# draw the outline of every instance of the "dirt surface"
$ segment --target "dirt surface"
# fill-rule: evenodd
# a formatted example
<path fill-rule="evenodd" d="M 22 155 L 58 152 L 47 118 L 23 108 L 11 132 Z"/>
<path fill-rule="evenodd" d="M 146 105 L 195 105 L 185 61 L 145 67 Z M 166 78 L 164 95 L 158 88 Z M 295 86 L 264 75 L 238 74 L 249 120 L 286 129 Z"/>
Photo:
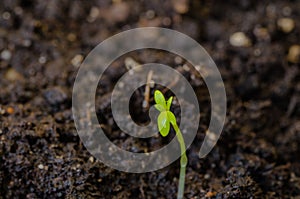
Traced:
<path fill-rule="evenodd" d="M 128 150 L 137 152 L 148 147 L 153 150 L 168 143 L 158 136 L 141 143 L 120 131 L 114 123 L 110 110 L 109 98 L 115 82 L 126 70 L 124 59 L 129 56 L 140 63 L 156 62 L 168 64 L 182 72 L 189 80 L 198 96 L 201 112 L 201 121 L 197 137 L 187 152 L 189 160 L 186 179 L 185 198 L 300 198 L 300 164 L 299 159 L 300 149 L 299 94 L 300 88 L 299 73 L 300 51 L 300 1 L 253 1 L 249 0 L 233 1 L 200 1 L 196 0 L 160 1 L 121 1 L 93 0 L 89 1 L 65 0 L 1 0 L 0 7 L 0 198 L 176 198 L 179 169 L 179 160 L 163 170 L 142 174 L 130 174 L 111 169 L 93 158 L 82 144 L 75 128 L 71 113 L 72 89 L 78 68 L 83 58 L 100 42 L 112 35 L 131 28 L 149 26 L 159 26 L 181 31 L 195 39 L 207 50 L 218 66 L 226 85 L 228 110 L 226 123 L 221 137 L 213 151 L 204 159 L 199 159 L 197 155 L 209 122 L 210 110 L 210 102 L 208 93 L 202 79 L 181 66 L 186 62 L 164 52 L 150 51 L 143 51 L 131 53 L 115 61 L 102 79 L 96 97 L 99 120 L 107 129 L 107 133 L 115 143 Z M 144 88 L 140 88 L 132 99 L 133 108 L 132 118 L 138 122 L 146 122 L 147 118 L 141 108 Z"/>

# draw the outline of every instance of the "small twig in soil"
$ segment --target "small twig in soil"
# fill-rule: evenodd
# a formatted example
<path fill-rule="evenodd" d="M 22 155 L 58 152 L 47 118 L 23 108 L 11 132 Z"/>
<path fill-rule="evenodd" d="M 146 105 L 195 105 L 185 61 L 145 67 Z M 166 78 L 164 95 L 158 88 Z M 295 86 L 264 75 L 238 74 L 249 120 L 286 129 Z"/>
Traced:
<path fill-rule="evenodd" d="M 147 81 L 146 83 L 144 96 L 143 107 L 145 110 L 149 109 L 149 105 L 150 91 L 150 84 L 152 79 L 153 73 L 153 72 L 154 71 L 150 70 L 147 76 Z"/>
<path fill-rule="evenodd" d="M 145 195 L 143 187 L 146 185 L 143 178 L 141 176 L 140 180 L 140 184 L 139 189 L 141 193 L 143 199 L 147 198 L 145 196 Z"/>
<path fill-rule="evenodd" d="M 179 76 L 175 76 L 175 77 L 172 82 L 169 83 L 166 87 L 167 88 L 164 88 L 161 92 L 164 94 L 170 89 L 174 86 L 176 85 L 179 80 Z M 149 100 L 150 102 L 153 101 L 153 97 L 152 96 Z"/>
<path fill-rule="evenodd" d="M 176 85 L 179 79 L 179 76 L 175 76 L 174 80 L 168 85 L 167 86 L 166 88 L 162 90 L 162 93 L 166 93 L 169 89 Z"/>
<path fill-rule="evenodd" d="M 129 70 L 133 69 L 132 73 L 134 71 L 139 71 L 141 68 L 141 64 L 137 62 L 132 58 L 131 57 L 127 57 L 126 59 L 125 57 L 125 66 L 128 71 L 131 71 Z"/>

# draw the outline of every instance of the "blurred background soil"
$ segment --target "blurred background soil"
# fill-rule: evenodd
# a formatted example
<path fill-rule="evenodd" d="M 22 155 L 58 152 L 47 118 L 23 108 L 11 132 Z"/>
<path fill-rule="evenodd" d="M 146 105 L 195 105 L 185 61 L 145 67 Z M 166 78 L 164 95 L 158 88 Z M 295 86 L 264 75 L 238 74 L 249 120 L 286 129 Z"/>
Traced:
<path fill-rule="evenodd" d="M 85 57 L 97 44 L 116 33 L 136 27 L 155 26 L 169 28 L 183 32 L 198 41 L 210 54 L 219 68 L 226 86 L 228 110 L 226 123 L 221 137 L 213 151 L 204 159 L 199 159 L 197 155 L 209 122 L 210 102 L 206 87 L 202 79 L 186 69 L 185 60 L 165 52 L 149 51 L 134 52 L 123 56 L 114 62 L 101 80 L 96 98 L 99 121 L 105 125 L 110 138 L 116 143 L 131 151 L 138 151 L 145 148 L 158 148 L 166 144 L 160 137 L 151 138 L 143 145 L 121 132 L 116 126 L 110 112 L 109 97 L 114 85 L 119 77 L 126 72 L 125 59 L 129 57 L 140 63 L 156 62 L 168 64 L 184 74 L 197 92 L 201 111 L 201 120 L 198 135 L 188 151 L 189 164 L 187 169 L 185 198 L 300 198 L 300 164 L 299 160 L 300 148 L 299 94 L 300 90 L 299 72 L 300 56 L 300 1 L 270 1 L 232 0 L 226 1 L 182 0 L 152 1 L 92 0 L 88 1 L 78 0 L 1 0 L 0 5 L 0 198 L 176 198 L 179 168 L 179 160 L 163 170 L 142 174 L 130 174 L 111 169 L 92 157 L 82 144 L 74 126 L 71 109 L 72 95 L 72 87 L 80 64 Z M 142 118 L 146 114 L 138 110 L 142 103 L 143 87 L 132 100 L 136 110 L 132 118 Z"/>

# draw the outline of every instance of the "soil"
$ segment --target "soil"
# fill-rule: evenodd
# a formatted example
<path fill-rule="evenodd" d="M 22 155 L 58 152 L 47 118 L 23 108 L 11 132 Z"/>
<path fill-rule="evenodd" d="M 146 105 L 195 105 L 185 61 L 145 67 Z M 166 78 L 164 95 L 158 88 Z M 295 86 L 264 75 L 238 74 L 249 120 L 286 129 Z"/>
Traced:
<path fill-rule="evenodd" d="M 168 53 L 148 50 L 129 53 L 114 62 L 101 80 L 96 97 L 96 108 L 100 122 L 107 128 L 106 132 L 115 143 L 128 150 L 138 152 L 147 148 L 152 150 L 162 146 L 168 142 L 158 136 L 141 143 L 120 131 L 114 122 L 110 110 L 109 98 L 114 85 L 120 76 L 126 72 L 124 58 L 131 57 L 139 63 L 155 62 L 168 64 L 182 72 L 190 82 L 197 94 L 201 111 L 201 121 L 197 136 L 192 145 L 187 152 L 189 161 L 186 178 L 185 198 L 300 198 L 300 124 L 299 120 L 300 108 L 299 103 L 300 79 L 299 72 L 300 52 L 295 51 L 291 52 L 290 47 L 300 43 L 300 1 L 253 1 L 249 0 L 233 1 L 174 0 L 162 1 L 124 1 L 92 0 L 88 1 L 70 0 L 1 0 L 0 7 L 0 175 L 0 198 L 176 198 L 179 169 L 179 160 L 159 171 L 141 174 L 131 174 L 111 169 L 91 156 L 82 143 L 76 131 L 71 110 L 72 94 L 72 87 L 81 61 L 98 43 L 115 34 L 135 27 L 156 26 L 169 28 L 180 31 L 195 39 L 205 48 L 215 61 L 223 77 L 227 94 L 227 119 L 221 137 L 213 151 L 205 159 L 199 159 L 197 155 L 209 122 L 210 112 L 210 100 L 203 80 L 192 72 L 183 70 L 184 61 Z M 148 119 L 141 108 L 143 99 L 144 88 L 139 88 L 132 98 L 132 117 L 136 122 L 145 123 Z M 237 32 L 244 32 L 247 42 L 241 42 L 240 46 L 233 45 L 230 39 Z M 293 21 L 291 30 L 287 27 L 282 28 L 278 22 L 282 17 Z"/>

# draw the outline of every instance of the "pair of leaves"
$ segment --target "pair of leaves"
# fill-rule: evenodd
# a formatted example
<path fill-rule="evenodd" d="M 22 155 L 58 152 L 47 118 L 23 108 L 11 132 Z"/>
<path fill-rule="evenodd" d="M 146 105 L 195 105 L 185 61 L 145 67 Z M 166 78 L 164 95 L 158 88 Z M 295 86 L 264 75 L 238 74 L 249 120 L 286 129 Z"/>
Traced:
<path fill-rule="evenodd" d="M 157 119 L 158 128 L 161 135 L 164 137 L 168 135 L 170 128 L 170 124 L 175 125 L 176 123 L 176 119 L 174 115 L 170 110 L 171 105 L 172 103 L 173 97 L 170 97 L 166 102 L 165 98 L 162 93 L 158 90 L 156 90 L 154 94 L 154 99 L 156 104 L 154 105 L 157 110 L 161 112 L 160 113 Z"/>

